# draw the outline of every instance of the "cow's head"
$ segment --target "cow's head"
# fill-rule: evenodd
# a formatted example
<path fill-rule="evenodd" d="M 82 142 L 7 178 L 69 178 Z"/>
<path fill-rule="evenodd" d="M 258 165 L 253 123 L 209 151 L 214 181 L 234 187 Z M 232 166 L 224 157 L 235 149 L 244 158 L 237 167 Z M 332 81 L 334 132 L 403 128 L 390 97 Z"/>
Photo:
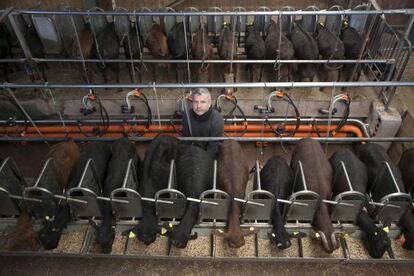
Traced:
<path fill-rule="evenodd" d="M 369 254 L 372 258 L 381 258 L 386 251 L 387 251 L 390 246 L 390 240 L 387 234 L 387 231 L 384 231 L 389 227 L 385 227 L 383 228 L 377 227 L 375 231 L 371 232 L 364 232 L 362 241 Z"/>
<path fill-rule="evenodd" d="M 92 220 L 90 220 L 90 224 L 94 227 L 95 231 L 95 239 L 98 244 L 100 244 L 102 253 L 106 253 L 107 254 L 111 252 L 112 250 L 112 246 L 115 236 L 115 225 L 112 223 L 107 224 L 103 224 L 99 226 Z"/>
<path fill-rule="evenodd" d="M 198 235 L 196 232 L 192 234 L 188 234 L 181 230 L 177 227 L 178 228 L 174 228 L 169 232 L 170 240 L 171 244 L 172 244 L 178 248 L 185 248 L 187 245 L 189 240 L 192 240 L 197 239 Z"/>
<path fill-rule="evenodd" d="M 236 228 L 239 230 L 234 229 L 233 231 L 228 231 L 226 232 L 220 229 L 217 229 L 213 230 L 213 234 L 219 236 L 223 237 L 227 240 L 229 247 L 234 248 L 238 248 L 242 247 L 245 243 L 245 238 L 243 237 L 248 236 L 254 234 L 258 232 L 258 230 L 253 227 L 251 227 L 248 229 L 241 230 L 240 228 Z"/>
<path fill-rule="evenodd" d="M 316 231 L 312 229 L 311 229 L 309 235 L 310 233 L 310 237 L 321 241 L 323 250 L 328 253 L 332 253 L 334 250 L 338 249 L 340 245 L 337 239 L 344 234 L 336 231 L 335 231 L 331 234 L 326 234 L 325 232 L 318 230 L 320 231 Z"/>
<path fill-rule="evenodd" d="M 39 241 L 45 249 L 50 250 L 57 248 L 62 233 L 62 229 L 57 225 L 53 223 L 50 223 L 46 225 L 37 233 L 37 237 Z"/>

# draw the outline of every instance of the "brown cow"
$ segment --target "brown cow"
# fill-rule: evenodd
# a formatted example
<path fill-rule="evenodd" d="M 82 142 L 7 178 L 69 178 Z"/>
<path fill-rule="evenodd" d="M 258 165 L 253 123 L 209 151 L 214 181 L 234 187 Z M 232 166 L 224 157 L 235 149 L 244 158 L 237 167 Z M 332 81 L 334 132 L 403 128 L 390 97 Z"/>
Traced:
<path fill-rule="evenodd" d="M 211 59 L 213 54 L 213 48 L 208 37 L 208 33 L 204 25 L 200 25 L 199 30 L 195 34 L 192 43 L 192 55 L 193 59 L 206 60 Z M 211 81 L 211 70 L 209 70 L 209 64 L 193 64 L 193 72 L 195 72 L 195 80 L 198 82 L 206 82 L 206 80 Z M 207 75 L 207 79 L 205 78 Z"/>
<path fill-rule="evenodd" d="M 85 27 L 82 31 L 79 36 L 79 40 L 75 37 L 72 43 L 71 50 L 71 58 L 80 59 L 90 59 L 92 56 L 93 37 L 90 29 L 89 25 L 85 25 Z M 82 75 L 87 83 L 92 83 L 94 79 L 93 63 L 79 63 L 79 69 L 82 73 Z M 80 44 L 80 49 L 79 47 Z"/>
<path fill-rule="evenodd" d="M 249 172 L 247 163 L 244 157 L 242 149 L 239 143 L 233 140 L 224 140 L 221 146 L 218 162 L 218 188 L 228 193 L 231 197 L 244 198 Z M 239 203 L 233 200 L 231 203 L 228 216 L 228 232 L 223 235 L 228 241 L 230 247 L 238 248 L 244 245 L 245 242 L 244 237 L 245 234 L 241 231 L 240 226 L 241 207 Z"/>
<path fill-rule="evenodd" d="M 156 23 L 153 23 L 152 27 L 146 40 L 146 43 L 149 50 L 151 54 L 154 59 L 168 59 L 170 56 L 169 47 L 168 49 L 167 39 L 166 35 L 162 32 L 160 25 Z M 157 79 L 157 75 L 159 67 L 163 66 L 164 67 L 168 67 L 162 64 L 158 64 L 154 63 L 153 66 L 153 80 L 156 81 Z"/>
<path fill-rule="evenodd" d="M 331 199 L 332 193 L 331 183 L 332 181 L 332 169 L 330 163 L 325 155 L 321 146 L 317 141 L 310 138 L 300 140 L 300 141 L 296 146 L 292 156 L 291 166 L 294 171 L 299 168 L 298 161 L 302 162 L 306 183 L 308 190 L 313 191 L 320 195 L 321 199 Z M 313 222 L 320 236 L 322 242 L 323 248 L 326 252 L 331 253 L 340 246 L 339 245 L 336 240 L 335 234 L 328 209 L 327 205 L 322 201 L 314 216 Z"/>
<path fill-rule="evenodd" d="M 6 237 L 5 249 L 13 251 L 26 250 L 36 250 L 39 248 L 39 244 L 32 226 L 32 218 L 30 214 L 26 210 L 22 210 L 22 211 L 18 220 L 16 227 L 12 229 Z"/>

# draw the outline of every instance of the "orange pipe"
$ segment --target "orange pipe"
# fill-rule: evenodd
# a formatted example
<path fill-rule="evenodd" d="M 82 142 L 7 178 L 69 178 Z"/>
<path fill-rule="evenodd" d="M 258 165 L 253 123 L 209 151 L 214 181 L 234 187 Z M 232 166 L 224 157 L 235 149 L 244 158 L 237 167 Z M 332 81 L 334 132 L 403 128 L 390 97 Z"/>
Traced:
<path fill-rule="evenodd" d="M 183 126 L 178 125 L 174 128 L 168 125 L 160 125 L 162 126 L 151 125 L 148 129 L 141 125 L 132 126 L 134 125 L 110 125 L 108 128 L 107 133 L 122 133 L 126 132 L 139 133 L 153 133 L 158 134 L 158 132 L 166 133 L 167 132 L 176 133 L 176 130 L 181 130 Z M 67 131 L 70 133 L 82 133 L 93 134 L 98 129 L 103 129 L 103 126 L 81 126 L 79 130 L 79 126 L 66 126 L 66 129 L 61 126 L 38 126 L 40 132 L 44 134 L 63 133 L 63 134 Z M 270 132 L 274 135 L 271 127 L 260 124 L 250 124 L 246 126 L 239 124 L 235 125 L 225 125 L 224 128 L 225 133 L 239 132 L 241 133 L 245 131 L 249 133 L 255 132 L 262 133 Z M 300 125 L 297 132 L 309 133 L 316 132 L 316 129 L 322 134 L 328 131 L 332 132 L 336 129 L 336 125 L 332 125 L 328 127 L 328 125 L 318 125 L 317 127 L 309 125 Z M 345 133 L 352 133 L 357 137 L 364 137 L 361 131 L 358 127 L 351 125 L 346 125 L 341 128 L 340 132 Z M 4 133 L 16 134 L 21 133 L 22 129 L 21 127 L 6 127 Z M 286 125 L 283 129 L 287 132 L 292 132 L 296 129 L 294 125 Z M 34 127 L 27 127 L 26 132 L 26 136 L 31 133 L 38 133 Z"/>

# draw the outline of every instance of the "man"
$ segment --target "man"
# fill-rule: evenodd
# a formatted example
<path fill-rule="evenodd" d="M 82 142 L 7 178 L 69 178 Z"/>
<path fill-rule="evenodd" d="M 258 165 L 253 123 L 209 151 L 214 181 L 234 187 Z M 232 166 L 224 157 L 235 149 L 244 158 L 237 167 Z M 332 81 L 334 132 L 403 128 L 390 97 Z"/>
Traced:
<path fill-rule="evenodd" d="M 212 108 L 211 95 L 207 89 L 203 88 L 198 88 L 192 92 L 192 110 L 185 109 L 182 120 L 183 130 L 183 137 L 222 137 L 224 134 L 224 121 L 222 115 L 216 110 Z M 215 141 L 205 142 L 198 141 L 192 143 L 208 151 L 216 158 L 218 154 L 220 145 L 220 141 Z"/>

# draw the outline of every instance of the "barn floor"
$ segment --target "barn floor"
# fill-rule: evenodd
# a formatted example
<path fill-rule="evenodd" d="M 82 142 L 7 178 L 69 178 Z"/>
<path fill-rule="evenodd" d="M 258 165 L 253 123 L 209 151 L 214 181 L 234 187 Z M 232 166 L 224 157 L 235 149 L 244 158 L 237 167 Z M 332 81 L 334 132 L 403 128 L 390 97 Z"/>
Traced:
<path fill-rule="evenodd" d="M 326 262 L 314 263 L 316 262 L 299 262 L 301 263 L 270 261 L 250 261 L 242 260 L 234 261 L 166 259 L 160 259 L 148 258 L 142 259 L 98 258 L 93 259 L 80 257 L 66 258 L 42 257 L 3 257 L 0 257 L 1 264 L 0 271 L 0 275 L 27 275 L 29 271 L 31 276 L 42 275 L 134 275 L 214 275 L 218 274 L 227 275 L 251 275 L 260 273 L 260 275 L 281 275 L 381 275 L 412 275 L 414 270 L 414 264 L 394 263 L 378 263 L 374 264 L 350 263 L 337 264 Z"/>

